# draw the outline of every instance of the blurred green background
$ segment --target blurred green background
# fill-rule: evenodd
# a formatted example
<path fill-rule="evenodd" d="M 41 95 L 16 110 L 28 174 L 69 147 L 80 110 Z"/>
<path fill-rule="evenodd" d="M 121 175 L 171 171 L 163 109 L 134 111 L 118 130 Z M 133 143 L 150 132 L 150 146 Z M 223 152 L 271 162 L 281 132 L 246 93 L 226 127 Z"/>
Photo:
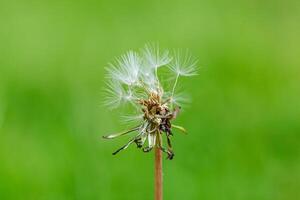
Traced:
<path fill-rule="evenodd" d="M 186 136 L 175 133 L 173 143 L 176 156 L 172 161 L 164 160 L 164 199 L 247 200 L 291 200 L 300 199 L 300 22 L 300 1 L 205 1 L 197 0 L 175 1 L 97 1 L 93 0 L 79 1 L 28 1 L 0 0 L 0 200 L 22 200 L 109 199 L 115 200 L 138 199 L 153 199 L 153 154 L 144 154 L 133 146 L 116 156 L 110 154 L 127 141 L 126 137 L 110 141 L 101 140 L 101 136 L 128 127 L 119 119 L 120 111 L 111 112 L 102 106 L 101 92 L 104 85 L 104 67 L 117 56 L 129 49 L 138 49 L 148 42 L 158 42 L 164 48 L 189 48 L 198 59 L 201 67 L 199 76 L 182 80 L 184 89 L 194 99 L 178 118 L 177 123 L 185 126 L 190 133 Z"/>

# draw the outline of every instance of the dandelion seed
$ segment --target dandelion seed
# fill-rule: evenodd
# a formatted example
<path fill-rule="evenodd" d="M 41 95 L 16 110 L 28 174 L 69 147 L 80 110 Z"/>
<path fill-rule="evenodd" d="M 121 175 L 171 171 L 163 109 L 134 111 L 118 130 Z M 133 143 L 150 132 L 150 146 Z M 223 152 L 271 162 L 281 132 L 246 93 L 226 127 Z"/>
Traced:
<path fill-rule="evenodd" d="M 109 81 L 105 90 L 105 97 L 104 104 L 112 108 L 115 108 L 119 106 L 122 101 L 125 94 L 125 92 L 121 86 L 118 82 Z"/>
<path fill-rule="evenodd" d="M 144 59 L 145 64 L 155 69 L 168 64 L 172 59 L 169 55 L 169 51 L 168 50 L 160 51 L 158 44 L 146 44 L 143 51 Z"/>
<path fill-rule="evenodd" d="M 139 77 L 140 67 L 141 65 L 140 58 L 136 52 L 130 51 L 124 55 L 119 58 L 117 58 L 114 64 L 110 63 L 108 68 L 107 69 L 110 78 L 116 81 L 118 81 L 124 84 L 129 85 L 133 85 L 137 83 Z"/>
<path fill-rule="evenodd" d="M 172 72 L 173 71 L 177 76 L 192 76 L 197 75 L 197 70 L 196 66 L 197 64 L 197 60 L 194 58 L 192 56 L 187 49 L 185 52 L 178 50 L 174 52 L 175 55 L 173 60 L 168 66 Z"/>
<path fill-rule="evenodd" d="M 178 106 L 182 107 L 183 106 L 190 103 L 190 97 L 186 94 L 182 92 L 175 93 L 172 95 L 168 92 L 166 95 L 167 97 L 172 96 L 171 100 L 170 98 L 170 103 L 175 105 Z"/>
<path fill-rule="evenodd" d="M 125 123 L 135 122 L 139 122 L 143 120 L 143 114 L 137 114 L 135 115 L 125 115 L 121 116 L 122 121 Z"/>
<path fill-rule="evenodd" d="M 151 68 L 147 68 L 149 69 L 143 69 L 141 73 L 141 81 L 142 81 L 145 86 L 146 84 L 147 89 L 148 89 L 154 93 L 157 88 L 158 83 L 154 72 Z"/>

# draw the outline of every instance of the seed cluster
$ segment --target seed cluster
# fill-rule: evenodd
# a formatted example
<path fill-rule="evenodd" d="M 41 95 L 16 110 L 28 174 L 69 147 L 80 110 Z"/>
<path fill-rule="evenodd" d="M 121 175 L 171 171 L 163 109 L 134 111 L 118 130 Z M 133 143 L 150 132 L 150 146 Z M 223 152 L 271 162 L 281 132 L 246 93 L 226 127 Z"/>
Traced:
<path fill-rule="evenodd" d="M 140 100 L 140 102 L 139 102 L 143 107 L 144 119 L 148 122 L 150 129 L 152 130 L 148 133 L 154 135 L 151 137 L 156 137 L 156 141 L 158 148 L 159 148 L 168 155 L 167 159 L 172 159 L 174 155 L 172 148 L 170 137 L 172 134 L 173 136 L 171 129 L 171 123 L 170 121 L 176 117 L 177 109 L 175 111 L 171 112 L 167 106 L 167 102 L 165 103 L 161 102 L 160 96 L 156 94 L 152 93 L 149 99 L 145 100 Z M 163 147 L 162 143 L 162 139 L 161 134 L 165 132 L 167 139 L 168 147 L 167 149 Z M 148 147 L 143 149 L 144 153 L 150 151 L 152 147 Z M 139 145 L 138 143 L 138 147 L 142 147 Z"/>

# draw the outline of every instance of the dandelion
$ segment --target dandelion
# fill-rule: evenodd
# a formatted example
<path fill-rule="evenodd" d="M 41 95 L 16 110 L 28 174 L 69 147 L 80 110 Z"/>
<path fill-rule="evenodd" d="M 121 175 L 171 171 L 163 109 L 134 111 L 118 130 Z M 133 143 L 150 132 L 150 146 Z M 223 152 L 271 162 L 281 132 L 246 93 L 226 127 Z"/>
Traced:
<path fill-rule="evenodd" d="M 136 131 L 136 135 L 131 138 L 126 144 L 115 151 L 112 155 L 115 155 L 121 151 L 127 149 L 131 144 L 135 143 L 138 148 L 145 152 L 149 152 L 155 147 L 156 168 L 157 176 L 156 180 L 158 181 L 156 185 L 161 185 L 161 157 L 162 152 L 166 154 L 169 160 L 173 159 L 174 155 L 171 142 L 174 128 L 184 133 L 187 131 L 182 127 L 171 122 L 176 119 L 180 111 L 181 107 L 180 102 L 186 99 L 179 94 L 181 93 L 176 94 L 176 87 L 181 76 L 191 76 L 196 75 L 196 60 L 192 58 L 188 51 L 184 53 L 177 51 L 172 55 L 166 50 L 160 50 L 158 45 L 145 45 L 144 49 L 142 49 L 140 53 L 131 51 L 116 59 L 114 63 L 109 65 L 107 69 L 109 82 L 106 89 L 106 104 L 112 108 L 117 108 L 123 104 L 129 104 L 134 105 L 136 115 L 132 116 L 128 115 L 124 119 L 137 122 L 137 125 L 127 130 L 105 136 L 102 138 L 109 139 L 113 139 Z M 170 82 L 172 91 L 165 91 L 159 79 L 158 68 L 165 67 L 170 70 L 169 76 L 173 76 L 174 81 Z M 158 186 L 156 194 L 158 195 L 156 199 L 161 199 L 161 186 Z M 167 144 L 164 147 L 162 137 L 166 137 Z"/>

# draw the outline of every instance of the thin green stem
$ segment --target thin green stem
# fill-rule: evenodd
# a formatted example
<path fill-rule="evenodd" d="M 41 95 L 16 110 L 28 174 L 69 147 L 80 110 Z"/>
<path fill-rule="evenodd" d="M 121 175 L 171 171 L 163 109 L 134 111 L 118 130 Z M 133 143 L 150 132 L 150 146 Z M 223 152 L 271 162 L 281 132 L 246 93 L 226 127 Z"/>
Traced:
<path fill-rule="evenodd" d="M 158 75 L 158 67 L 155 67 L 155 74 L 157 87 L 157 91 L 160 95 L 161 91 L 162 93 L 159 80 Z"/>
<path fill-rule="evenodd" d="M 158 67 L 155 67 L 155 73 L 156 79 L 158 82 Z"/>
<path fill-rule="evenodd" d="M 173 98 L 176 86 L 179 78 L 179 74 L 177 74 L 173 87 L 172 91 L 171 98 Z"/>

